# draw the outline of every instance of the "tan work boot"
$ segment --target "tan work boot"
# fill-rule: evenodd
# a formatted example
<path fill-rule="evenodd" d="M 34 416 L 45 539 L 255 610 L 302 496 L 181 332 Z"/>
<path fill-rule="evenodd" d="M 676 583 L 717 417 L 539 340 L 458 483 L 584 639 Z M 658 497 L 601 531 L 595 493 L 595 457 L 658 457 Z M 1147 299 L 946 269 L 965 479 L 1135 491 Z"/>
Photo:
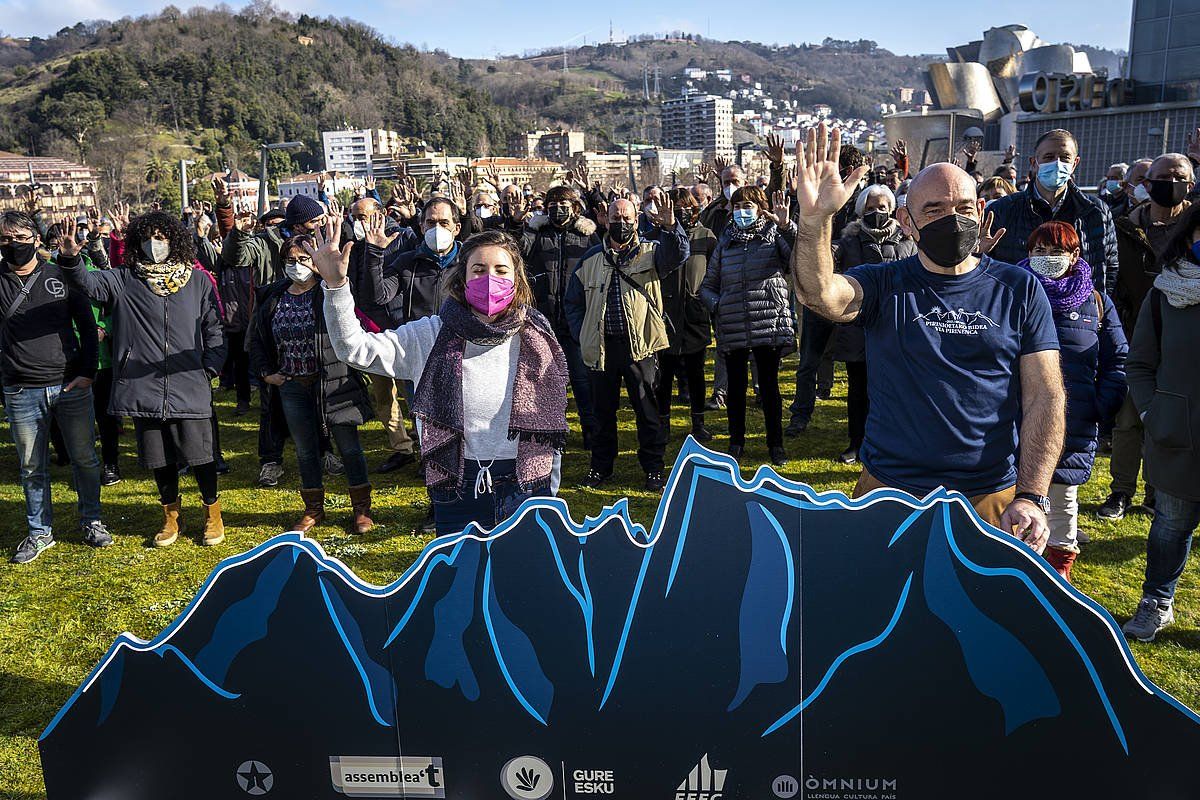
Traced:
<path fill-rule="evenodd" d="M 312 489 L 301 489 L 300 493 L 304 503 L 304 515 L 292 526 L 291 531 L 305 533 L 309 532 L 313 527 L 324 522 L 325 518 L 324 504 L 325 492 L 323 488 L 314 488 Z"/>
<path fill-rule="evenodd" d="M 161 530 L 154 536 L 153 543 L 155 547 L 165 547 L 174 543 L 185 526 L 181 517 L 181 499 L 177 498 L 175 502 L 163 505 L 164 519 Z"/>
<path fill-rule="evenodd" d="M 374 527 L 374 523 L 370 516 L 371 506 L 371 496 L 372 488 L 370 484 L 364 484 L 349 487 L 349 493 L 352 506 L 354 533 L 363 534 L 369 531 Z"/>
<path fill-rule="evenodd" d="M 221 512 L 221 505 L 219 497 L 212 505 L 204 504 L 205 524 L 202 545 L 211 546 L 219 544 L 224 541 L 225 533 Z"/>

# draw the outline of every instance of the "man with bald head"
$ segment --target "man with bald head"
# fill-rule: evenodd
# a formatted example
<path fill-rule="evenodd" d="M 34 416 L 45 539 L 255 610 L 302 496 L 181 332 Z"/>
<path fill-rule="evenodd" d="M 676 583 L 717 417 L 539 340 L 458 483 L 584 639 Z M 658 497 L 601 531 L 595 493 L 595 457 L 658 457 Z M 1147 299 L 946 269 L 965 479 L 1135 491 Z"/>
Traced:
<path fill-rule="evenodd" d="M 1131 337 L 1142 305 L 1161 269 L 1159 256 L 1176 231 L 1176 225 L 1191 204 L 1186 198 L 1195 186 L 1192 162 L 1182 153 L 1168 153 L 1155 158 L 1137 186 L 1147 198 L 1127 215 L 1117 219 L 1116 226 L 1121 267 L 1113 294 L 1113 300 L 1127 335 Z M 1133 504 L 1142 458 L 1143 428 L 1141 419 L 1130 398 L 1126 397 L 1125 403 L 1117 414 L 1112 433 L 1111 485 L 1110 494 L 1096 512 L 1103 519 L 1120 519 Z M 1144 506 L 1152 510 L 1154 506 L 1154 487 L 1147 485 Z"/>
<path fill-rule="evenodd" d="M 1006 232 L 990 252 L 994 258 L 1014 265 L 1027 256 L 1026 244 L 1033 231 L 1047 221 L 1062 221 L 1075 227 L 1081 243 L 1081 256 L 1093 269 L 1093 284 L 1101 291 L 1111 293 L 1116 282 L 1119 263 L 1112 214 L 1107 204 L 1098 197 L 1083 193 L 1075 183 L 1074 174 L 1080 162 L 1078 143 L 1072 133 L 1061 128 L 1045 132 L 1036 142 L 1034 155 L 1030 159 L 1030 168 L 1034 175 L 1025 190 L 997 199 L 989 208 L 994 217 L 995 227 Z"/>
<path fill-rule="evenodd" d="M 660 422 L 655 391 L 658 374 L 657 352 L 669 347 L 660 278 L 679 268 L 690 255 L 689 233 L 675 219 L 673 200 L 664 193 L 657 211 L 646 211 L 655 238 L 639 236 L 637 207 L 625 198 L 609 204 L 607 233 L 603 241 L 583 255 L 569 281 L 564 299 L 564 311 L 572 336 L 577 340 L 584 363 L 590 371 L 595 428 L 591 443 L 591 466 L 583 484 L 596 489 L 612 478 L 618 447 L 617 413 L 623 381 L 636 416 L 638 458 L 646 476 L 645 489 L 660 492 L 665 484 L 664 467 L 665 438 L 660 439 Z"/>
<path fill-rule="evenodd" d="M 842 275 L 833 273 L 831 221 L 867 168 L 861 166 L 845 179 L 839 173 L 840 132 L 835 129 L 827 146 L 825 126 L 811 133 L 797 178 L 800 227 L 792 263 L 798 301 L 833 322 L 859 324 L 866 333 L 869 411 L 860 458 L 864 468 L 854 495 L 887 485 L 921 498 L 941 485 L 966 495 L 984 520 L 1021 538 L 1040 553 L 1048 536 L 1046 496 L 1063 443 L 1065 394 L 1059 365 L 1058 342 L 1049 301 L 1031 272 L 976 254 L 984 203 L 977 195 L 974 179 L 956 166 L 936 163 L 914 177 L 898 221 L 917 244 L 918 255 L 896 262 L 855 267 Z"/>

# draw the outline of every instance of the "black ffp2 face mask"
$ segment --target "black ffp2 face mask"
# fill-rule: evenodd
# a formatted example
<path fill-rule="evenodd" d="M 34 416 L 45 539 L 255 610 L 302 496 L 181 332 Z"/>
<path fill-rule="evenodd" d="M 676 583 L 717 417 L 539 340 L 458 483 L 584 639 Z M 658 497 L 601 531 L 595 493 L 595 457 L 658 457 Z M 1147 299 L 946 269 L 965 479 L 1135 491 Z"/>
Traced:
<path fill-rule="evenodd" d="M 881 230 L 886 226 L 890 216 L 887 212 L 875 210 L 864 213 L 863 218 L 863 223 L 869 228 L 873 230 Z"/>
<path fill-rule="evenodd" d="M 920 237 L 917 243 L 918 249 L 937 265 L 946 268 L 954 267 L 962 262 L 975 251 L 979 238 L 979 222 L 973 218 L 957 214 L 950 214 L 933 221 L 917 229 Z"/>
<path fill-rule="evenodd" d="M 1188 183 L 1183 181 L 1165 180 L 1149 180 L 1150 186 L 1148 192 L 1152 202 L 1162 207 L 1174 208 L 1182 202 L 1188 193 Z"/>
<path fill-rule="evenodd" d="M 11 242 L 0 246 L 0 258 L 9 269 L 21 267 L 27 264 L 33 259 L 36 252 L 36 242 Z"/>
<path fill-rule="evenodd" d="M 628 244 L 633 238 L 636 232 L 635 224 L 624 220 L 621 220 L 610 224 L 609 229 L 610 236 L 613 242 L 619 245 Z"/>
<path fill-rule="evenodd" d="M 556 204 L 549 209 L 549 215 L 551 222 L 560 227 L 564 226 L 569 222 L 573 215 L 572 209 L 563 207 Z"/>

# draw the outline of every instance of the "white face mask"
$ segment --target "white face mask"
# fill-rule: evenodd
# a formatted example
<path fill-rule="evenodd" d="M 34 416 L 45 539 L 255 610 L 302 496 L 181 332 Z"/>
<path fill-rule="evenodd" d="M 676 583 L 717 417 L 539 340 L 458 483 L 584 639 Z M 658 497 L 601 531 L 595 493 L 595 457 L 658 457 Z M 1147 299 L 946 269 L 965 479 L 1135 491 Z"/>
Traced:
<path fill-rule="evenodd" d="M 141 248 L 144 255 L 151 260 L 152 263 L 159 264 L 167 260 L 170 253 L 170 243 L 155 239 L 150 239 L 142 242 Z"/>
<path fill-rule="evenodd" d="M 285 275 L 295 283 L 305 283 L 312 277 L 313 273 L 312 269 L 295 261 L 287 261 L 284 266 Z"/>
<path fill-rule="evenodd" d="M 644 210 L 648 214 L 657 214 L 659 209 L 657 203 L 652 200 L 645 204 Z"/>
<path fill-rule="evenodd" d="M 1060 255 L 1039 255 L 1031 256 L 1029 260 L 1030 266 L 1033 271 L 1047 278 L 1056 279 L 1062 276 L 1071 268 L 1071 255 L 1062 254 Z"/>
<path fill-rule="evenodd" d="M 454 242 L 454 236 L 448 229 L 440 225 L 435 225 L 426 232 L 424 236 L 424 241 L 427 246 L 436 253 L 442 254 L 450 250 Z"/>
<path fill-rule="evenodd" d="M 1134 198 L 1139 202 L 1144 202 L 1149 200 L 1150 196 L 1148 191 L 1143 184 L 1139 183 L 1135 188 L 1133 194 Z"/>
<path fill-rule="evenodd" d="M 353 224 L 353 235 L 356 241 L 360 241 L 365 240 L 366 232 L 365 224 L 360 220 L 356 220 Z"/>
<path fill-rule="evenodd" d="M 736 190 L 738 188 L 731 184 L 724 186 L 723 192 L 724 196 L 727 200 L 731 199 L 733 194 Z"/>
<path fill-rule="evenodd" d="M 480 219 L 485 220 L 492 218 L 495 212 L 491 207 L 485 206 L 480 206 L 475 209 L 476 216 Z"/>

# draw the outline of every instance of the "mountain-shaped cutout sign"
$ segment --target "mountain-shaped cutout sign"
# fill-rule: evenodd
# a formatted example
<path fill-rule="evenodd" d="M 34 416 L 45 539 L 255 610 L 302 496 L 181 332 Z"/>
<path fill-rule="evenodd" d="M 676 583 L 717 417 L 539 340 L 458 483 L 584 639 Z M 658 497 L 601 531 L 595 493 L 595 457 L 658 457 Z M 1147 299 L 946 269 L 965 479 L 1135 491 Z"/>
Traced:
<path fill-rule="evenodd" d="M 782 479 L 765 466 L 746 482 L 733 461 L 689 441 L 681 451 L 651 528 L 632 522 L 624 500 L 577 524 L 561 499 L 532 499 L 498 529 L 440 537 L 392 585 L 367 585 L 312 540 L 286 533 L 219 564 L 184 612 L 151 642 L 124 633 L 42 734 L 40 746 L 49 800 L 392 797 L 513 800 L 607 796 L 640 800 L 768 800 L 775 797 L 911 799 L 1045 797 L 1189 799 L 1197 794 L 1185 760 L 1200 747 L 1200 718 L 1143 676 L 1110 615 L 1064 582 L 1029 548 L 981 522 L 961 495 L 939 491 L 921 500 L 885 489 L 856 500 Z"/>

